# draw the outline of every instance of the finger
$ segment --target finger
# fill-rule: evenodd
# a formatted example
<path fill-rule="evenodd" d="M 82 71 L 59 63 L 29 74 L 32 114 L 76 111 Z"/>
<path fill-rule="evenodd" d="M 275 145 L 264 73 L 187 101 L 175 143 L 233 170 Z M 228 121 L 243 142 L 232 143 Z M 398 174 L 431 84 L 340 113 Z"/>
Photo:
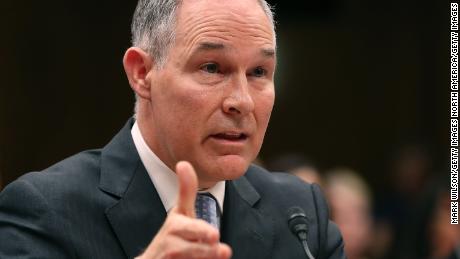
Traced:
<path fill-rule="evenodd" d="M 218 243 L 220 237 L 219 232 L 215 227 L 204 221 L 199 219 L 193 219 L 183 215 L 178 214 L 174 215 L 171 215 L 171 225 L 168 221 L 168 225 L 170 226 L 170 233 L 183 239 L 190 241 L 197 241 L 207 243 L 209 244 Z"/>
<path fill-rule="evenodd" d="M 220 243 L 218 249 L 218 254 L 217 258 L 222 259 L 227 259 L 231 258 L 232 254 L 232 250 L 229 245 L 222 243 Z"/>
<path fill-rule="evenodd" d="M 215 244 L 211 245 L 203 243 L 192 242 L 188 242 L 183 240 L 178 239 L 175 243 L 175 248 L 172 254 L 174 258 L 195 259 L 217 259 L 215 258 L 221 259 L 220 254 L 221 254 L 222 244 Z"/>
<path fill-rule="evenodd" d="M 177 207 L 177 211 L 182 214 L 191 217 L 195 218 L 195 205 L 196 195 L 198 188 L 198 182 L 197 177 L 195 171 L 190 163 L 185 161 L 179 161 L 176 166 L 176 173 L 178 177 L 179 183 L 179 193 Z"/>

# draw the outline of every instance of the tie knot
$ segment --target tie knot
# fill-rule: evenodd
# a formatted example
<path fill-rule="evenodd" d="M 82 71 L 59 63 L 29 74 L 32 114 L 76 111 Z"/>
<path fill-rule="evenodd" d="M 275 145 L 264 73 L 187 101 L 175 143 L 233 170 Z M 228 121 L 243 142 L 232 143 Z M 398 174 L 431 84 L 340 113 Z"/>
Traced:
<path fill-rule="evenodd" d="M 204 220 L 218 229 L 220 229 L 220 216 L 219 209 L 217 203 L 217 202 L 213 196 L 209 193 L 198 193 L 195 204 L 195 207 L 197 218 L 202 219 Z"/>

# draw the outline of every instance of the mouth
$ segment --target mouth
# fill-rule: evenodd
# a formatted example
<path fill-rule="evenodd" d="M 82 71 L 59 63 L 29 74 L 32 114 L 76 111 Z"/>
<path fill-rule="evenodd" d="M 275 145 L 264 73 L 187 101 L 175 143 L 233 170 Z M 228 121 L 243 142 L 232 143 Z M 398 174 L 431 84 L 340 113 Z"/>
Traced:
<path fill-rule="evenodd" d="M 250 139 L 251 139 L 251 135 L 241 130 L 223 130 L 221 131 L 217 131 L 208 136 L 207 141 L 210 149 L 216 154 L 220 156 L 231 156 L 235 155 L 240 157 L 245 155 L 248 150 L 251 146 Z"/>
<path fill-rule="evenodd" d="M 246 140 L 247 138 L 248 140 L 248 135 L 244 133 L 234 132 L 221 132 L 223 133 L 219 133 L 211 135 L 210 137 L 216 140 L 224 141 L 237 142 L 241 142 Z"/>

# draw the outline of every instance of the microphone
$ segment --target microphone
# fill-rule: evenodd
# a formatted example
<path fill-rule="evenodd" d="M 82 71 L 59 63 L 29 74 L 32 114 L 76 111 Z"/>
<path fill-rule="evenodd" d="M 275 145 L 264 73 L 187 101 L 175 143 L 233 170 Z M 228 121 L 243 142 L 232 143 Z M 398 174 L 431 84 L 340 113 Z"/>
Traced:
<path fill-rule="evenodd" d="M 297 236 L 303 247 L 306 254 L 309 259 L 315 259 L 311 253 L 307 243 L 308 225 L 308 221 L 306 216 L 303 210 L 299 207 L 292 207 L 290 208 L 289 208 L 287 213 L 288 217 L 288 224 L 289 228 L 293 234 Z"/>

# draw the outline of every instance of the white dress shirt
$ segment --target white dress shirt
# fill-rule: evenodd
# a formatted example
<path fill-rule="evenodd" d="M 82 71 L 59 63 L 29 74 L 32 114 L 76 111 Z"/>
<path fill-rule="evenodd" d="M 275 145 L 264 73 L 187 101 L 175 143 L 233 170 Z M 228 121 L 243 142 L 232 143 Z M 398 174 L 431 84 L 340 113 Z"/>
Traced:
<path fill-rule="evenodd" d="M 146 143 L 138 126 L 137 122 L 135 122 L 132 128 L 131 132 L 133 140 L 142 162 L 146 169 L 152 182 L 154 185 L 165 208 L 168 213 L 177 203 L 178 189 L 179 187 L 176 173 L 166 166 L 150 148 Z M 218 203 L 221 213 L 223 213 L 223 205 L 225 193 L 225 181 L 220 181 L 210 188 L 204 190 L 200 190 L 200 192 L 209 192 L 215 197 Z"/>

